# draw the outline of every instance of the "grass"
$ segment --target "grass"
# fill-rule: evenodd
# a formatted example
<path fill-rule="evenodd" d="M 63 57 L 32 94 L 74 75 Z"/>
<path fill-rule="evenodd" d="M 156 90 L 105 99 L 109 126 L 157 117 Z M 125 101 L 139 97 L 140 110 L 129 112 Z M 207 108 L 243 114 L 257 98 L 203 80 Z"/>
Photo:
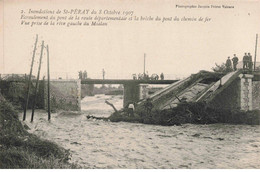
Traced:
<path fill-rule="evenodd" d="M 78 165 L 69 163 L 70 157 L 71 156 L 68 150 L 65 149 L 52 142 L 45 140 L 39 138 L 33 134 L 30 134 L 25 128 L 19 120 L 17 113 L 12 104 L 4 100 L 1 100 L 0 105 L 0 164 L 0 168 L 8 169 L 25 168 L 49 169 L 56 168 L 80 168 Z"/>

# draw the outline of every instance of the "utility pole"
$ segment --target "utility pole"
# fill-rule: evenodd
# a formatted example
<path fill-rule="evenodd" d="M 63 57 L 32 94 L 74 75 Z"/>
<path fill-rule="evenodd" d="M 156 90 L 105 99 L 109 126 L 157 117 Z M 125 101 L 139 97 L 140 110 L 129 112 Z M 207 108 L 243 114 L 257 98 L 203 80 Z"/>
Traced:
<path fill-rule="evenodd" d="M 145 62 L 146 54 L 144 52 L 144 72 L 143 73 L 145 77 Z"/>
<path fill-rule="evenodd" d="M 255 48 L 255 52 L 254 65 L 254 72 L 256 69 L 256 58 L 257 50 L 257 46 L 258 34 L 256 34 L 256 41 Z"/>
<path fill-rule="evenodd" d="M 48 44 L 46 48 L 47 52 L 47 71 L 48 79 L 48 83 L 47 88 L 48 86 L 47 90 L 48 88 L 48 120 L 52 119 L 51 118 L 50 107 L 50 79 L 49 64 L 49 51 Z"/>
<path fill-rule="evenodd" d="M 44 45 L 44 41 L 42 41 L 41 50 L 40 58 L 39 62 L 38 73 L 36 83 L 35 91 L 33 104 L 32 109 L 31 122 L 33 122 L 34 112 L 35 105 L 36 103 L 37 89 L 38 87 L 40 74 L 41 64 L 43 53 Z"/>
<path fill-rule="evenodd" d="M 23 117 L 23 121 L 25 121 L 26 117 L 26 113 L 28 105 L 29 99 L 30 90 L 31 84 L 31 80 L 32 72 L 34 61 L 36 50 L 38 39 L 38 35 L 36 35 L 36 39 L 34 47 L 32 59 L 30 72 L 28 81 L 28 85 L 27 88 L 28 88 L 26 97 L 25 98 L 24 113 Z"/>

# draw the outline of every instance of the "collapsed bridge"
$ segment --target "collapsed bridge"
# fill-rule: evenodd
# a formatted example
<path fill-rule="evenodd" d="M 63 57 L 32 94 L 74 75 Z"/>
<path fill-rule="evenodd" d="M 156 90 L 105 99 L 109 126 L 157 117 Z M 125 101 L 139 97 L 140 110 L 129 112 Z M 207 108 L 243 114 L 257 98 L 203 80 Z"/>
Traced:
<path fill-rule="evenodd" d="M 155 108 L 159 110 L 168 109 L 177 106 L 181 101 L 194 102 L 205 102 L 215 107 L 219 107 L 229 109 L 234 109 L 249 110 L 260 109 L 260 73 L 255 72 L 251 73 L 241 70 L 231 72 L 225 75 L 221 73 L 202 71 L 196 74 L 194 74 L 182 80 L 123 80 L 97 79 L 75 80 L 65 80 L 61 79 L 55 80 L 51 80 L 50 84 L 51 98 L 51 104 L 61 109 L 68 110 L 74 110 L 81 111 L 81 84 L 122 84 L 124 87 L 124 98 L 123 103 L 125 108 L 130 102 L 136 102 L 138 106 L 142 107 L 147 97 L 148 93 L 147 85 L 152 84 L 168 84 L 168 86 L 160 90 L 149 96 Z M 24 85 L 25 79 L 21 80 L 0 80 L 0 88 L 3 95 L 8 92 L 12 91 L 16 88 L 12 84 L 13 82 L 20 83 L 18 86 L 20 90 L 24 90 Z M 46 85 L 44 88 L 45 83 L 42 81 L 43 86 L 40 92 L 44 94 L 39 101 L 46 102 Z"/>
<path fill-rule="evenodd" d="M 260 77 L 259 73 L 250 73 L 245 71 L 241 70 L 231 72 L 225 75 L 218 73 L 204 71 L 194 74 L 187 78 L 174 83 L 150 96 L 151 101 L 153 104 L 155 109 L 161 110 L 170 108 L 175 107 L 182 101 L 191 102 L 204 102 L 217 108 L 232 109 L 249 110 L 260 109 Z M 139 106 L 141 106 L 144 104 L 145 100 L 138 102 Z"/>

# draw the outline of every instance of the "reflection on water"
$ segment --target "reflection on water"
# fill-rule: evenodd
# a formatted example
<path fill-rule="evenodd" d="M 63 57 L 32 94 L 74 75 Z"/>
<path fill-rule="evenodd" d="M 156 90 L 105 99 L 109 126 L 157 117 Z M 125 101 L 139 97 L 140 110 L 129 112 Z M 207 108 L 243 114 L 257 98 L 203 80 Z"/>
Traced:
<path fill-rule="evenodd" d="M 112 108 L 104 103 L 105 100 L 110 100 L 119 110 L 122 105 L 122 96 L 112 96 L 98 95 L 94 97 L 87 97 L 82 100 L 82 109 L 84 113 L 81 115 L 69 115 L 53 114 L 51 122 L 47 122 L 47 114 L 42 112 L 37 112 L 34 123 L 26 122 L 30 127 L 32 132 L 39 136 L 53 141 L 70 150 L 72 154 L 72 162 L 76 162 L 87 168 L 260 168 L 260 126 L 218 124 L 210 125 L 198 125 L 188 124 L 181 126 L 161 126 L 122 122 L 116 123 L 90 119 L 85 118 L 88 115 L 101 116 L 108 116 L 113 112 Z"/>

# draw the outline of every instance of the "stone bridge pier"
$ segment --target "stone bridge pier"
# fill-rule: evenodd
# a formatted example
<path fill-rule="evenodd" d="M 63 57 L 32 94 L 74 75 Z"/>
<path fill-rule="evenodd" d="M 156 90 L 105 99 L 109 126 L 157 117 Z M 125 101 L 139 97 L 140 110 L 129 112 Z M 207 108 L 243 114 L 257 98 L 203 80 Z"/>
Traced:
<path fill-rule="evenodd" d="M 124 96 L 123 103 L 123 107 L 125 107 L 130 103 L 139 101 L 140 99 L 144 99 L 148 97 L 148 88 L 147 90 L 148 85 L 146 84 L 130 83 L 122 85 L 124 86 L 124 93 L 123 91 Z"/>
<path fill-rule="evenodd" d="M 239 75 L 240 79 L 240 106 L 241 110 L 253 110 L 253 84 L 252 80 L 254 76 L 250 74 L 241 74 Z"/>

